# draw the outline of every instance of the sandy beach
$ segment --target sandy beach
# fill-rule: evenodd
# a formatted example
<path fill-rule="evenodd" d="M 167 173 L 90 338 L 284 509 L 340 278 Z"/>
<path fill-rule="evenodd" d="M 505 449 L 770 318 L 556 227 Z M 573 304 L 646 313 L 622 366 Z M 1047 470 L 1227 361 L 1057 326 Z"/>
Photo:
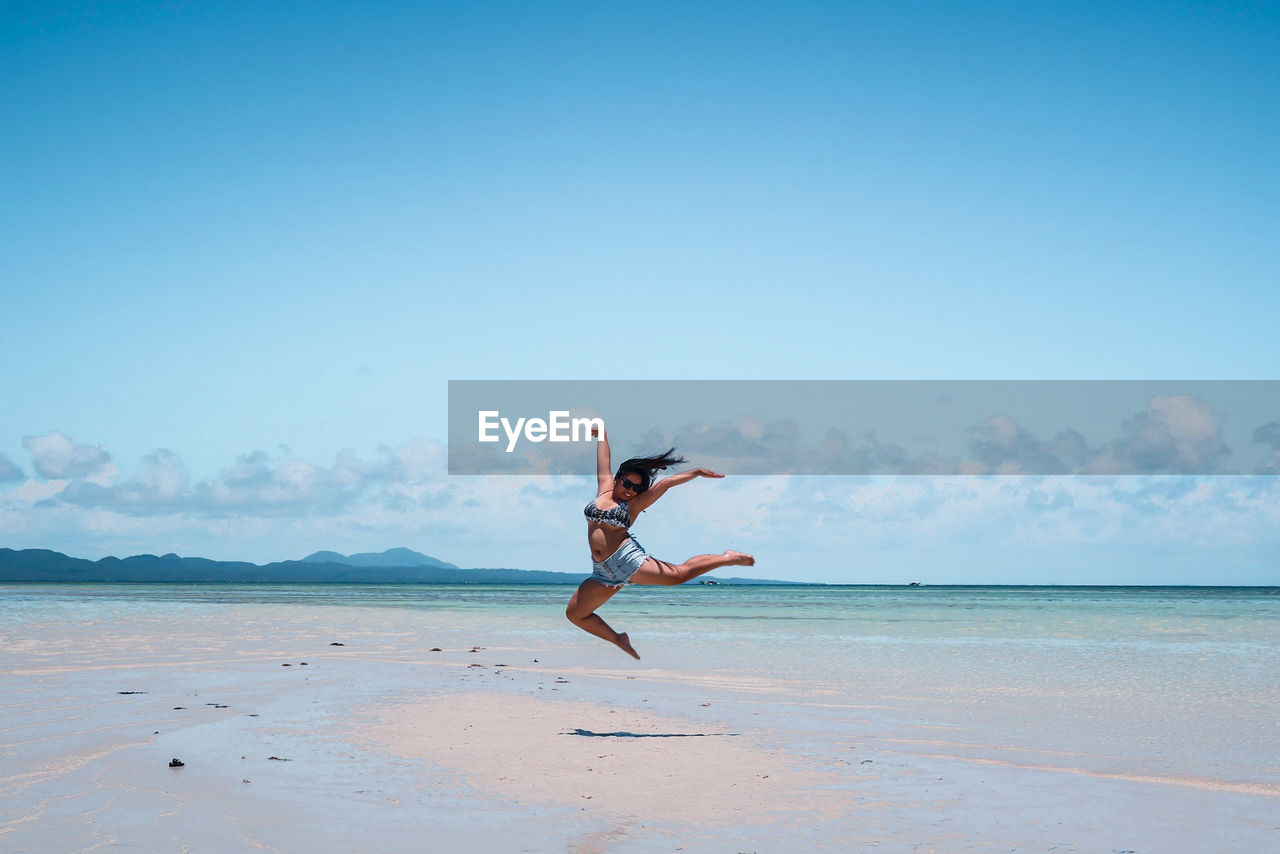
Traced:
<path fill-rule="evenodd" d="M 30 603 L 7 612 L 0 649 L 0 847 L 7 851 L 425 851 L 785 851 L 789 850 L 1175 852 L 1268 850 L 1280 843 L 1280 796 L 1274 753 L 1235 773 L 1230 762 L 1189 767 L 1185 752 L 1152 752 L 1142 738 L 1142 710 L 1129 718 L 1134 734 L 1092 743 L 1089 724 L 1018 728 L 1017 714 L 1048 716 L 1032 697 L 990 706 L 930 696 L 924 685 L 814 684 L 744 661 L 740 668 L 709 667 L 695 656 L 696 643 L 655 648 L 656 634 L 643 634 L 653 652 L 637 663 L 544 614 L 534 625 L 525 611 L 496 627 L 483 607 L 474 612 L 273 603 L 207 604 L 138 597 L 41 607 L 40 596 L 27 592 Z M 1244 722 L 1275 711 L 1257 704 L 1240 712 Z"/>

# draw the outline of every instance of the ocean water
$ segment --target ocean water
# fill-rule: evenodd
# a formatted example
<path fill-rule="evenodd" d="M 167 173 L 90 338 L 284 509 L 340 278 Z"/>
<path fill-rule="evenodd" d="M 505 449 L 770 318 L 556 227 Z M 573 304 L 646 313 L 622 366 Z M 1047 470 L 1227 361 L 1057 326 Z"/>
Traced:
<path fill-rule="evenodd" d="M 435 644 L 457 648 L 474 644 L 601 676 L 598 697 L 612 703 L 652 702 L 653 709 L 714 702 L 730 724 L 759 727 L 762 717 L 812 746 L 848 738 L 935 753 L 976 750 L 1011 761 L 1073 763 L 1094 773 L 1209 780 L 1234 785 L 1280 786 L 1280 588 L 869 587 L 688 585 L 671 588 L 627 588 L 599 611 L 617 630 L 628 631 L 643 660 L 635 665 L 610 646 L 575 629 L 562 616 L 573 586 L 0 584 L 0 637 L 7 645 L 25 641 L 35 653 L 93 626 L 137 626 L 140 633 L 216 617 L 227 631 L 304 623 L 336 632 L 359 624 L 392 656 L 409 656 Z M 662 678 L 670 690 L 650 698 L 636 693 Z M 646 678 L 629 682 L 611 678 L 631 667 Z"/>

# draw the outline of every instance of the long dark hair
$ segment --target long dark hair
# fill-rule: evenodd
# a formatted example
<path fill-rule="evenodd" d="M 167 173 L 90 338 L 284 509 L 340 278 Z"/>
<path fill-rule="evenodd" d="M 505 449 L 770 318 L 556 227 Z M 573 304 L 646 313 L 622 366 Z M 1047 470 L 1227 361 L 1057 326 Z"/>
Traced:
<path fill-rule="evenodd" d="M 676 456 L 674 447 L 659 455 L 646 457 L 630 458 L 619 465 L 615 478 L 620 478 L 624 472 L 632 473 L 641 477 L 642 481 L 641 493 L 652 485 L 654 472 L 685 462 L 685 458 Z"/>

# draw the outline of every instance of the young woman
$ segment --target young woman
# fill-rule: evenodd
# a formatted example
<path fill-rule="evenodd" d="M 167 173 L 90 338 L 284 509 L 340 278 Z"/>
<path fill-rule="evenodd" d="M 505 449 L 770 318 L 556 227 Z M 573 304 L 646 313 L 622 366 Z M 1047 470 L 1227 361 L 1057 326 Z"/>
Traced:
<path fill-rule="evenodd" d="M 625 633 L 616 633 L 595 611 L 626 584 L 678 585 L 712 570 L 731 565 L 754 565 L 754 557 L 740 552 L 728 551 L 718 555 L 698 555 L 678 564 L 667 563 L 648 555 L 627 529 L 639 515 L 672 487 L 700 477 L 720 478 L 724 476 L 706 469 L 697 468 L 653 481 L 654 472 L 685 461 L 674 455 L 674 448 L 659 456 L 627 459 L 612 475 L 607 437 L 601 435 L 597 444 L 598 494 L 584 509 L 588 522 L 588 540 L 594 567 L 593 575 L 582 583 L 565 610 L 568 619 L 582 629 L 614 644 L 635 658 L 639 658 Z"/>

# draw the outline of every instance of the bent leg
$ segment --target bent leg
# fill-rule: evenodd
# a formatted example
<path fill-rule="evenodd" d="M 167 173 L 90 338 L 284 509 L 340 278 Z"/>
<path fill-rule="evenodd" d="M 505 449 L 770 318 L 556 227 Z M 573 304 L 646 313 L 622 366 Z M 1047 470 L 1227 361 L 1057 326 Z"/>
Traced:
<path fill-rule="evenodd" d="M 681 584 L 715 569 L 733 565 L 754 565 L 754 557 L 743 553 L 734 551 L 727 551 L 719 555 L 701 555 L 693 557 L 678 565 L 673 564 L 650 557 L 645 561 L 632 577 L 631 581 L 636 584 L 669 586 Z"/>
<path fill-rule="evenodd" d="M 571 599 L 566 609 L 566 616 L 571 622 L 589 633 L 613 643 L 633 657 L 639 659 L 638 655 L 632 647 L 626 633 L 617 633 L 600 617 L 595 613 L 596 609 L 610 599 L 621 588 L 614 588 L 591 579 L 585 579 Z"/>

